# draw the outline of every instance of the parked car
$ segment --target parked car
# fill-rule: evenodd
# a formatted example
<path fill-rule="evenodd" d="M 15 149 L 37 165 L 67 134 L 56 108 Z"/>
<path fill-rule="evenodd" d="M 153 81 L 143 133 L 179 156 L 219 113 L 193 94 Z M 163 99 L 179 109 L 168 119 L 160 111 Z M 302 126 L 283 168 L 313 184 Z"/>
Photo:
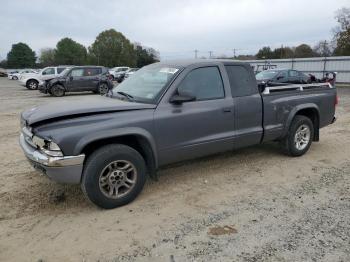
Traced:
<path fill-rule="evenodd" d="M 123 66 L 125 67 L 115 67 L 109 70 L 109 73 L 112 80 L 116 80 L 119 83 L 123 81 L 124 79 L 125 73 L 131 68 Z"/>
<path fill-rule="evenodd" d="M 0 77 L 7 77 L 8 76 L 7 72 L 4 68 L 0 68 Z"/>
<path fill-rule="evenodd" d="M 258 82 L 263 82 L 268 83 L 266 82 L 275 83 L 289 83 L 296 84 L 311 83 L 310 77 L 302 72 L 296 70 L 288 69 L 269 69 L 267 70 L 261 71 L 260 73 L 256 74 L 256 78 Z"/>
<path fill-rule="evenodd" d="M 127 78 L 132 75 L 138 70 L 140 69 L 138 68 L 131 68 L 125 73 L 124 78 L 124 79 Z"/>
<path fill-rule="evenodd" d="M 91 91 L 95 93 L 106 94 L 113 86 L 112 82 L 107 77 L 108 72 L 107 68 L 99 66 L 75 66 L 77 67 L 68 68 L 60 75 L 57 77 L 45 82 L 44 84 L 39 86 L 39 91 L 43 93 L 49 93 L 50 95 L 58 97 L 63 96 L 68 92 L 72 92 Z"/>
<path fill-rule="evenodd" d="M 23 70 L 17 71 L 13 73 L 8 74 L 8 79 L 15 80 L 19 80 L 22 74 L 35 74 L 38 72 L 32 69 L 25 69 Z"/>
<path fill-rule="evenodd" d="M 300 156 L 307 152 L 313 141 L 319 141 L 319 129 L 334 122 L 337 99 L 336 90 L 329 83 L 302 85 L 268 87 L 260 93 L 253 71 L 248 63 L 225 60 L 189 60 L 156 63 L 146 66 L 134 73 L 133 77 L 115 87 L 108 96 L 98 96 L 72 101 L 62 101 L 36 107 L 21 113 L 22 132 L 20 136 L 20 144 L 31 164 L 52 179 L 59 182 L 80 184 L 85 195 L 95 204 L 104 208 L 114 208 L 131 202 L 141 191 L 145 183 L 147 174 L 156 179 L 158 167 L 176 162 L 271 141 L 278 141 L 287 155 Z"/>
<path fill-rule="evenodd" d="M 69 66 L 59 66 L 57 67 L 47 67 L 41 70 L 37 73 L 33 73 L 25 74 L 19 79 L 21 84 L 31 90 L 35 90 L 38 89 L 39 85 L 41 85 L 45 83 L 43 82 L 54 78 L 57 76 L 67 68 Z"/>

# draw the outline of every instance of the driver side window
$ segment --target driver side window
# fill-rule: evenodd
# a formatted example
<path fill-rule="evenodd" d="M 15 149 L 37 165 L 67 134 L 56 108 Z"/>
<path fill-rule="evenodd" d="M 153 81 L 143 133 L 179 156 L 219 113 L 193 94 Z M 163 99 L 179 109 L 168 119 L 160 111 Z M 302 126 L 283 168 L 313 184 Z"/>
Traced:
<path fill-rule="evenodd" d="M 188 73 L 181 83 L 178 89 L 178 93 L 188 93 L 194 95 L 196 98 L 196 100 L 204 100 L 217 99 L 224 98 L 224 89 L 222 80 L 221 75 L 219 70 L 217 66 L 207 67 L 199 68 L 195 69 Z"/>

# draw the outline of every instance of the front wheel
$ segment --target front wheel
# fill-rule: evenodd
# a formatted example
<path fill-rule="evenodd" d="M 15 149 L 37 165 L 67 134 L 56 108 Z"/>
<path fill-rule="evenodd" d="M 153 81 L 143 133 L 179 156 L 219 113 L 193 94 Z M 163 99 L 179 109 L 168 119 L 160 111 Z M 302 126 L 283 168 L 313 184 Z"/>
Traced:
<path fill-rule="evenodd" d="M 55 85 L 50 89 L 49 93 L 53 96 L 57 97 L 61 97 L 65 95 L 65 90 L 63 86 L 59 85 Z"/>
<path fill-rule="evenodd" d="M 293 120 L 287 135 L 282 142 L 283 149 L 286 154 L 292 156 L 300 156 L 306 153 L 311 146 L 314 135 L 314 127 L 312 121 L 307 117 L 301 115 L 297 115 Z"/>
<path fill-rule="evenodd" d="M 138 151 L 128 146 L 120 144 L 113 144 L 100 148 L 89 156 L 84 167 L 83 176 L 81 184 L 82 189 L 86 197 L 93 203 L 101 208 L 110 209 L 118 207 L 129 203 L 135 199 L 142 190 L 146 180 L 146 166 L 143 158 Z"/>

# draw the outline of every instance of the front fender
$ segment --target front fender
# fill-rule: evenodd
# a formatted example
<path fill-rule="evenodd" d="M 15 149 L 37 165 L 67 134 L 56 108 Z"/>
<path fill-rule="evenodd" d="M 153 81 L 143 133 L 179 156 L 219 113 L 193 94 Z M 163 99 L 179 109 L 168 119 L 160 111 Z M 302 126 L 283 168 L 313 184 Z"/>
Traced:
<path fill-rule="evenodd" d="M 302 104 L 298 105 L 292 109 L 290 113 L 289 114 L 284 127 L 282 137 L 286 136 L 287 134 L 293 119 L 294 119 L 295 115 L 301 110 L 306 109 L 313 109 L 317 111 L 318 116 L 320 115 L 320 111 L 317 105 L 313 103 L 305 103 L 307 104 Z"/>
<path fill-rule="evenodd" d="M 125 127 L 127 128 L 122 128 L 112 129 L 104 131 L 100 131 L 93 133 L 87 135 L 81 138 L 77 143 L 74 149 L 74 155 L 78 155 L 81 154 L 82 150 L 89 144 L 96 141 L 111 138 L 115 138 L 126 135 L 134 135 L 139 136 L 147 140 L 150 145 L 153 152 L 156 168 L 158 165 L 158 160 L 156 146 L 155 141 L 152 135 L 146 130 L 142 128 L 136 127 Z"/>

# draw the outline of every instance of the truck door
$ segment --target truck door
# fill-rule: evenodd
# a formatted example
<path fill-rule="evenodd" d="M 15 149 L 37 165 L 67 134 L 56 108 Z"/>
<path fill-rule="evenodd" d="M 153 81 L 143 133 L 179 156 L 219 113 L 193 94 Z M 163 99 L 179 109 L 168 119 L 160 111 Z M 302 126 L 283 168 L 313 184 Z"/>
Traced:
<path fill-rule="evenodd" d="M 202 156 L 222 151 L 233 149 L 233 134 L 234 128 L 232 98 L 231 96 L 225 97 L 224 86 L 219 67 L 217 66 L 205 66 L 192 69 L 170 90 L 166 94 L 156 109 L 154 117 L 159 160 L 159 164 L 164 164 Z M 190 101 L 179 104 L 172 104 L 169 99 L 175 92 L 192 94 L 196 97 L 196 101 Z"/>
<path fill-rule="evenodd" d="M 263 132 L 262 121 L 263 117 L 262 112 L 262 102 L 261 98 L 254 75 L 249 71 L 247 67 L 240 65 L 225 65 L 230 84 L 232 96 L 233 96 L 234 114 L 235 132 L 234 147 L 238 148 L 250 145 L 258 144 L 260 142 Z"/>

